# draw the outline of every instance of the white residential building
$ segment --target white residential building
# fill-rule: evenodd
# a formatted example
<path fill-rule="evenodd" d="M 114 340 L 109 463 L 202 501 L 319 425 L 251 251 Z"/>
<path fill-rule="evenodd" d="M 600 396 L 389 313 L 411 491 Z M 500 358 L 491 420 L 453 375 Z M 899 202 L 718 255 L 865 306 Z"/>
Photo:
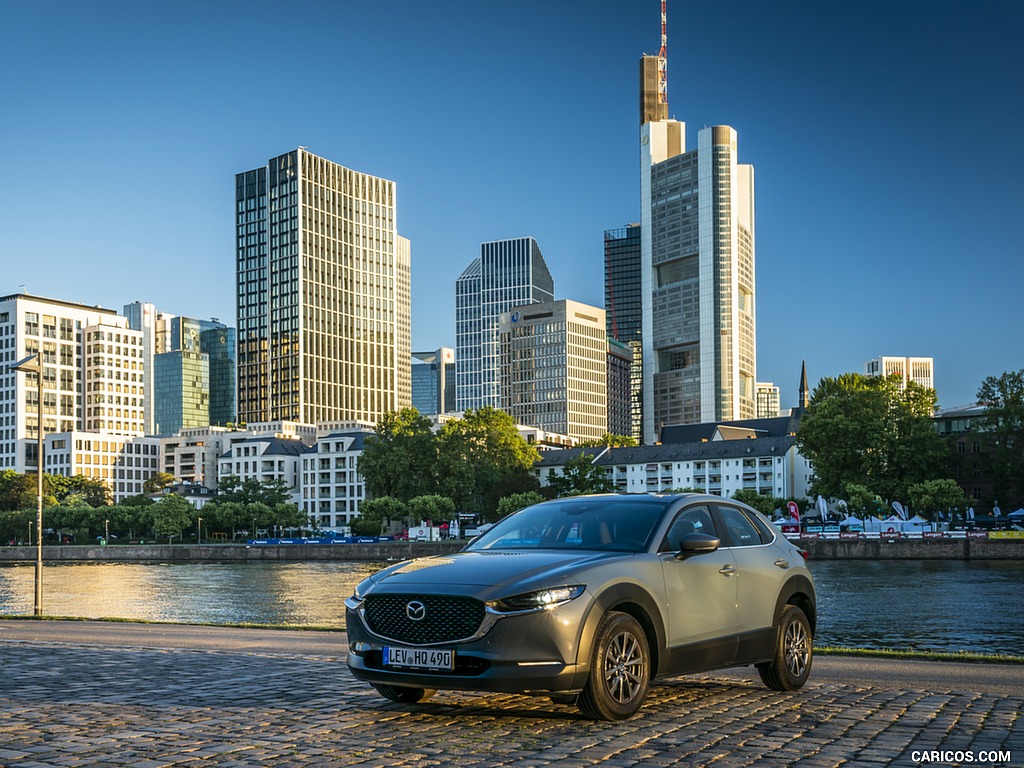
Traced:
<path fill-rule="evenodd" d="M 256 480 L 262 483 L 269 483 L 281 480 L 290 491 L 290 501 L 301 505 L 302 499 L 301 478 L 302 456 L 307 447 L 302 442 L 274 437 L 250 437 L 232 444 L 220 459 L 218 469 L 219 483 L 227 476 L 235 476 L 242 482 L 249 480 Z"/>
<path fill-rule="evenodd" d="M 359 459 L 363 452 L 365 438 L 372 433 L 369 429 L 347 432 L 335 432 L 321 436 L 302 456 L 302 509 L 318 527 L 330 530 L 338 530 L 349 525 L 359 514 L 360 503 L 366 498 L 365 483 L 358 470 Z"/>

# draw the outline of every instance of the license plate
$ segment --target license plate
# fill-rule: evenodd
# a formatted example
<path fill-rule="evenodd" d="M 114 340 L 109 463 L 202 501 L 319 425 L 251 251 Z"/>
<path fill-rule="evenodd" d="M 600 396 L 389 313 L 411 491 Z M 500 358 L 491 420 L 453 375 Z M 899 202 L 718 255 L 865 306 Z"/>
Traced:
<path fill-rule="evenodd" d="M 450 649 L 425 649 L 394 647 L 384 646 L 383 651 L 383 662 L 385 666 L 407 668 L 419 668 L 443 670 L 454 670 L 454 651 Z"/>

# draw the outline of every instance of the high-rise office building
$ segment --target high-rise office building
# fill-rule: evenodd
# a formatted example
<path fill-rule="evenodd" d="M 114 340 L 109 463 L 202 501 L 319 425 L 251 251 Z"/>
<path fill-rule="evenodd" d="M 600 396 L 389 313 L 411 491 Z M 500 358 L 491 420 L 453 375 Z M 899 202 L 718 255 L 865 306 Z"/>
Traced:
<path fill-rule="evenodd" d="M 398 234 L 395 182 L 350 170 L 300 148 L 271 159 L 267 165 L 236 175 L 236 217 L 238 420 L 242 422 L 289 420 L 312 424 L 340 420 L 377 421 L 386 413 L 411 404 L 411 375 L 410 242 Z"/>
<path fill-rule="evenodd" d="M 235 346 L 235 329 L 227 326 L 216 319 L 202 320 L 160 312 L 153 304 L 136 301 L 123 307 L 123 315 L 128 319 L 128 327 L 141 332 L 147 396 L 145 411 L 146 434 L 172 434 L 182 427 L 225 426 L 236 421 L 235 401 L 236 373 Z M 200 376 L 197 369 L 199 355 L 205 356 L 207 372 Z M 195 388 L 202 381 L 206 388 L 201 395 Z M 161 418 L 156 417 L 157 409 L 162 409 Z M 160 359 L 160 355 L 179 353 Z"/>
<path fill-rule="evenodd" d="M 633 433 L 634 422 L 632 409 L 634 392 L 633 385 L 633 351 L 631 346 L 609 337 L 607 351 L 607 404 L 608 422 L 607 431 L 612 434 L 636 437 Z"/>
<path fill-rule="evenodd" d="M 513 239 L 482 243 L 480 257 L 474 260 L 456 281 L 456 408 L 461 411 L 489 406 L 501 408 L 500 375 L 499 321 L 502 313 L 509 312 L 513 307 L 554 300 L 553 280 L 537 242 L 531 237 Z"/>
<path fill-rule="evenodd" d="M 928 389 L 934 389 L 934 359 L 930 357 L 905 357 L 881 356 L 866 362 L 864 368 L 866 377 L 887 377 L 895 375 L 900 379 L 904 388 L 909 380 Z"/>
<path fill-rule="evenodd" d="M 643 312 L 641 244 L 641 224 L 630 224 L 625 227 L 604 231 L 605 280 L 605 304 L 608 336 L 612 339 L 628 345 L 632 352 L 630 376 L 629 427 L 626 431 L 612 433 L 630 435 L 640 442 L 643 437 L 643 339 L 642 326 Z"/>
<path fill-rule="evenodd" d="M 608 430 L 607 401 L 607 372 L 608 358 L 604 310 L 570 300 L 561 300 L 516 307 L 500 316 L 499 328 L 501 357 L 501 409 L 512 416 L 518 423 L 565 435 L 578 440 L 600 439 Z"/>
<path fill-rule="evenodd" d="M 776 418 L 781 416 L 781 400 L 779 387 L 770 382 L 758 382 L 756 385 L 756 412 L 755 417 L 759 419 L 766 418 Z"/>
<path fill-rule="evenodd" d="M 412 404 L 422 415 L 436 415 L 455 411 L 455 349 L 442 347 L 434 351 L 413 353 L 413 361 L 411 370 L 412 392 Z"/>
<path fill-rule="evenodd" d="M 665 104 L 652 93 L 642 93 L 640 140 L 641 172 L 641 237 L 643 321 L 644 442 L 655 442 L 662 426 L 753 418 L 756 413 L 755 391 L 756 371 L 753 168 L 737 162 L 737 132 L 726 125 L 700 129 L 696 150 L 686 151 L 684 123 L 663 116 L 662 112 L 643 107 L 650 104 Z M 653 56 L 641 60 L 641 87 L 650 91 L 650 74 Z"/>

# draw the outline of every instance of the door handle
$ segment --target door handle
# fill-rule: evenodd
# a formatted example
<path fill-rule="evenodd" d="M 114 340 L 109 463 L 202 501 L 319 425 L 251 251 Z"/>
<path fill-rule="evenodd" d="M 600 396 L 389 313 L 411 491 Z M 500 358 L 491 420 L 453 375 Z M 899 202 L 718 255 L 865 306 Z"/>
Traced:
<path fill-rule="evenodd" d="M 726 576 L 731 576 L 736 573 L 736 569 L 733 565 L 729 564 L 722 567 L 719 572 L 720 573 Z"/>
<path fill-rule="evenodd" d="M 785 569 L 789 568 L 789 561 L 783 558 L 779 558 L 774 561 L 774 565 L 780 568 Z"/>

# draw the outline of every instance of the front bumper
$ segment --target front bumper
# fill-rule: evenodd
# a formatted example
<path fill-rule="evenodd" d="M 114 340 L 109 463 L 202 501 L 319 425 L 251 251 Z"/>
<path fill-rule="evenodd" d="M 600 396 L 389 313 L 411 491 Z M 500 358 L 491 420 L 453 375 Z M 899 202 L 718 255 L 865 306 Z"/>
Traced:
<path fill-rule="evenodd" d="M 379 637 L 368 629 L 357 606 L 346 603 L 346 623 L 349 646 L 347 665 L 354 676 L 369 683 L 411 687 L 535 694 L 559 693 L 580 690 L 587 678 L 589 663 L 588 655 L 580 653 L 580 637 L 590 605 L 587 593 L 576 599 L 554 608 L 526 613 L 498 615 L 486 633 L 471 640 L 426 646 L 416 646 Z M 455 669 L 451 671 L 395 669 L 382 665 L 382 648 L 386 646 L 451 648 L 455 653 Z"/>

